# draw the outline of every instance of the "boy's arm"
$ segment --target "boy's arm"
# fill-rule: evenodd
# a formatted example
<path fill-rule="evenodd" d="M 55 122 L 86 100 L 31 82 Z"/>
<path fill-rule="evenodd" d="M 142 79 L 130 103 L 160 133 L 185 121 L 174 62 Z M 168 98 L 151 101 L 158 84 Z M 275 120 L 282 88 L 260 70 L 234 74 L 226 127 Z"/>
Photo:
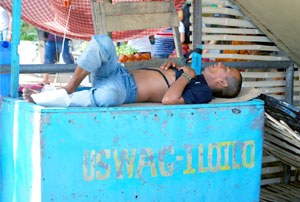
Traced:
<path fill-rule="evenodd" d="M 68 84 L 63 88 L 69 93 L 67 94 L 71 94 L 76 91 L 76 90 L 82 81 L 86 76 L 90 74 L 91 73 L 83 69 L 78 65 L 77 66 L 74 73 L 72 78 Z"/>
<path fill-rule="evenodd" d="M 162 104 L 168 105 L 177 104 L 185 104 L 185 102 L 182 96 L 182 94 L 186 86 L 189 82 L 189 80 L 183 73 L 170 87 L 165 94 L 162 100 Z M 195 70 L 190 67 L 186 66 L 182 67 L 177 69 L 182 70 L 190 79 L 193 79 L 196 75 Z"/>

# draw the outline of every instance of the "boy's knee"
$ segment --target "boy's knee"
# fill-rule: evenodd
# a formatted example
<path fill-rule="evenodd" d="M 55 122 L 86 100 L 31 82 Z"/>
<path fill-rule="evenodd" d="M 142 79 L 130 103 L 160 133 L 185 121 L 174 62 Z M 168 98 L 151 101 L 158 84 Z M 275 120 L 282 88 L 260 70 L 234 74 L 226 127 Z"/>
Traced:
<path fill-rule="evenodd" d="M 94 38 L 97 42 L 100 47 L 105 53 L 105 54 L 108 58 L 112 58 L 117 57 L 115 47 L 111 38 L 106 35 L 97 35 L 95 36 L 94 37 Z"/>

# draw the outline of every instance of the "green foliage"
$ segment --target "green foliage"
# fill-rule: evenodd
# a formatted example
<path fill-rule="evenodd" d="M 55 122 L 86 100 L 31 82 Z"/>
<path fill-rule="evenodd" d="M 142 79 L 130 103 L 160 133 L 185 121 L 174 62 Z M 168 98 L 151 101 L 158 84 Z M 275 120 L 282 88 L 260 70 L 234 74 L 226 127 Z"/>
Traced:
<path fill-rule="evenodd" d="M 137 50 L 132 47 L 128 45 L 124 42 L 120 45 L 121 46 L 116 47 L 116 51 L 118 56 L 123 55 L 133 54 L 137 52 Z"/>
<path fill-rule="evenodd" d="M 21 40 L 36 41 L 38 40 L 37 29 L 37 28 L 32 25 L 27 23 L 22 20 L 21 23 L 21 33 L 20 38 Z"/>
<path fill-rule="evenodd" d="M 75 46 L 74 48 L 76 51 L 77 52 L 80 54 L 85 50 L 89 43 L 90 42 L 84 41 L 83 40 L 80 44 L 76 45 Z"/>

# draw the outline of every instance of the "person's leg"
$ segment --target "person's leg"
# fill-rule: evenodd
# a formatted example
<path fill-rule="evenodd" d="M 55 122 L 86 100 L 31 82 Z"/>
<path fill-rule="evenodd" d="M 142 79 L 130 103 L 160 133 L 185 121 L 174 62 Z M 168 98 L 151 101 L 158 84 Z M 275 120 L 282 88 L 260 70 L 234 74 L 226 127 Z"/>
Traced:
<path fill-rule="evenodd" d="M 77 67 L 74 76 L 71 81 L 66 88 L 68 92 L 72 92 L 75 88 L 73 86 L 79 83 L 80 79 L 77 78 L 82 78 L 88 74 L 89 71 L 93 74 L 91 75 L 94 88 L 88 91 L 75 92 L 71 96 L 71 106 L 97 106 L 101 107 L 108 106 L 116 106 L 121 104 L 125 101 L 126 97 L 126 90 L 122 79 L 121 68 L 120 64 L 117 62 L 118 58 L 116 54 L 115 48 L 112 41 L 108 36 L 104 35 L 100 35 L 98 36 L 94 36 L 86 50 L 85 50 L 77 61 L 78 66 Z M 85 98 L 91 98 L 89 99 L 82 99 Z"/>
<path fill-rule="evenodd" d="M 114 45 L 111 39 L 106 35 L 97 35 L 99 36 L 94 36 L 86 49 L 77 60 L 77 64 L 82 68 L 91 73 L 91 78 L 93 87 L 97 87 L 98 81 L 109 76 L 114 74 L 120 66 Z"/>
<path fill-rule="evenodd" d="M 124 103 L 124 102 L 126 98 L 126 90 L 122 82 L 122 80 L 119 76 L 115 79 L 109 80 L 102 80 L 102 84 L 98 84 L 102 87 L 97 88 L 93 88 L 90 90 L 86 90 L 75 92 L 71 95 L 70 96 L 71 104 L 70 102 L 70 107 L 107 107 L 118 106 Z"/>
<path fill-rule="evenodd" d="M 56 51 L 56 46 L 54 41 L 45 41 L 45 49 L 44 60 L 44 64 L 52 64 L 53 62 Z"/>
<path fill-rule="evenodd" d="M 52 64 L 53 62 L 56 51 L 56 45 L 54 41 L 46 41 L 45 44 L 45 49 L 44 60 L 44 64 Z M 47 73 L 43 75 L 43 83 L 48 84 L 50 83 L 49 78 L 49 73 L 48 75 Z"/>
<path fill-rule="evenodd" d="M 73 64 L 74 62 L 74 61 L 69 50 L 69 40 L 65 40 L 64 44 L 64 48 L 62 54 L 61 54 L 65 63 L 68 64 Z"/>
<path fill-rule="evenodd" d="M 73 77 L 69 83 L 65 88 L 69 94 L 72 93 L 71 98 L 71 106 L 114 106 L 122 104 L 126 98 L 126 89 L 124 85 L 124 81 L 122 80 L 121 67 L 117 62 L 117 57 L 114 46 L 110 38 L 105 35 L 100 35 L 93 38 L 86 49 L 77 61 L 77 66 L 74 73 Z M 94 88 L 90 90 L 82 91 L 73 93 L 77 88 L 81 82 L 89 73 L 92 73 L 94 80 L 93 84 Z"/>
<path fill-rule="evenodd" d="M 69 94 L 73 93 L 77 88 L 85 77 L 91 73 L 94 81 L 93 83 L 93 87 L 97 87 L 100 80 L 106 78 L 111 74 L 112 74 L 118 70 L 116 65 L 120 65 L 112 60 L 117 60 L 116 52 L 111 50 L 111 49 L 115 50 L 112 41 L 108 36 L 104 35 L 94 36 L 90 42 L 88 46 L 81 55 L 77 61 L 77 66 L 75 70 L 74 74 L 71 80 L 65 88 Z"/>

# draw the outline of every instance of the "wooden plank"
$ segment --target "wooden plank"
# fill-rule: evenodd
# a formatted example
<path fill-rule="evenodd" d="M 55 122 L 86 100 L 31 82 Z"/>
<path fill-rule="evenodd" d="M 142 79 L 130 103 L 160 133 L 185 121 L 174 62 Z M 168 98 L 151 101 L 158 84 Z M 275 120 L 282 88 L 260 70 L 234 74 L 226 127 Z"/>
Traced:
<path fill-rule="evenodd" d="M 282 95 L 273 95 L 271 96 L 279 100 L 284 101 L 285 101 L 286 97 Z"/>
<path fill-rule="evenodd" d="M 267 195 L 267 197 L 274 200 L 275 201 L 290 201 L 286 198 L 288 197 L 283 196 L 278 193 L 275 193 L 271 191 L 265 189 L 261 189 L 261 194 Z"/>
<path fill-rule="evenodd" d="M 286 201 L 291 201 L 291 195 L 285 191 L 280 190 L 277 186 L 271 187 L 272 186 L 268 186 L 267 189 L 268 190 L 272 192 L 275 192 L 276 194 L 280 194 L 280 197 L 284 199 Z"/>
<path fill-rule="evenodd" d="M 263 156 L 262 160 L 262 164 L 263 163 L 278 162 L 280 160 L 276 158 L 273 156 L 269 155 L 267 156 Z"/>
<path fill-rule="evenodd" d="M 285 101 L 286 97 L 283 95 L 273 95 L 271 96 L 279 100 L 284 101 Z M 300 99 L 300 97 L 299 96 L 295 96 L 293 97 L 294 101 L 294 102 Z"/>
<path fill-rule="evenodd" d="M 202 0 L 202 3 L 205 4 L 209 4 L 210 5 L 215 4 L 227 6 L 232 6 L 233 4 L 228 0 Z"/>
<path fill-rule="evenodd" d="M 95 35 L 106 34 L 107 34 L 106 23 L 106 17 L 105 17 L 103 4 L 96 3 L 91 0 L 92 12 L 94 28 Z"/>
<path fill-rule="evenodd" d="M 203 45 L 202 47 L 203 49 L 214 50 L 252 50 L 269 51 L 279 51 L 279 50 L 276 46 L 272 46 L 256 45 Z"/>
<path fill-rule="evenodd" d="M 264 36 L 248 36 L 230 35 L 204 35 L 202 40 L 205 41 L 217 40 L 220 41 L 238 41 L 255 42 L 270 42 L 272 41 L 268 38 Z"/>
<path fill-rule="evenodd" d="M 268 134 L 278 138 L 284 140 L 283 142 L 282 140 L 282 146 L 284 147 L 285 143 L 284 141 L 286 141 L 294 147 L 299 149 L 297 149 L 299 153 L 300 151 L 300 146 L 299 141 L 295 140 L 292 136 L 288 135 L 282 135 L 284 134 L 288 134 L 288 132 L 285 132 L 281 131 L 281 133 L 280 133 L 275 130 L 274 130 L 267 125 L 267 127 L 265 124 L 265 129 L 264 129 L 266 134 Z M 300 161 L 300 157 L 299 155 L 299 159 Z M 295 151 L 293 152 L 295 152 L 298 153 Z M 267 135 L 266 137 L 268 137 Z"/>
<path fill-rule="evenodd" d="M 210 13 L 215 14 L 215 13 L 219 14 L 223 14 L 237 16 L 244 16 L 242 12 L 238 10 L 229 8 L 219 7 L 211 7 L 203 6 L 202 9 L 202 13 Z"/>
<path fill-rule="evenodd" d="M 172 27 L 173 34 L 174 38 L 174 42 L 175 44 L 177 57 L 181 57 L 183 56 L 182 47 L 181 49 L 181 44 L 180 35 L 178 27 Z"/>
<path fill-rule="evenodd" d="M 192 3 L 191 10 L 193 11 L 191 15 L 190 21 L 193 27 L 192 36 L 192 49 L 199 48 L 200 45 L 202 45 L 202 0 L 193 0 L 193 5 Z M 196 23 L 193 23 L 194 22 Z"/>
<path fill-rule="evenodd" d="M 280 177 L 281 178 L 276 178 L 266 179 L 262 179 L 261 182 L 261 186 L 270 184 L 281 183 L 282 182 L 282 178 Z"/>
<path fill-rule="evenodd" d="M 284 171 L 282 170 L 284 169 L 280 166 L 276 167 L 266 167 L 262 168 L 261 174 L 265 174 L 276 173 Z"/>
<path fill-rule="evenodd" d="M 270 134 L 277 133 L 278 133 L 284 137 L 288 139 L 292 139 L 292 136 L 285 130 L 280 126 L 280 122 L 278 120 L 276 123 L 272 123 L 269 119 L 267 114 L 266 113 L 265 127 L 265 131 L 263 131 Z"/>
<path fill-rule="evenodd" d="M 266 148 L 268 152 L 269 152 L 273 155 L 279 159 L 283 162 L 288 162 L 289 164 L 287 165 L 295 166 L 297 168 L 299 167 L 300 163 L 297 162 L 299 161 L 295 161 L 299 156 L 295 154 L 293 154 L 278 146 L 273 144 L 273 143 L 266 139 L 264 141 L 264 148 Z"/>
<path fill-rule="evenodd" d="M 241 73 L 244 79 L 245 78 L 277 78 L 281 77 L 285 78 L 286 74 L 285 72 L 241 72 Z"/>
<path fill-rule="evenodd" d="M 274 81 L 259 81 L 247 82 L 243 82 L 243 87 L 268 87 L 281 86 L 285 86 L 285 81 L 278 81 L 272 80 Z"/>
<path fill-rule="evenodd" d="M 210 24 L 219 25 L 228 26 L 241 27 L 256 28 L 256 26 L 251 22 L 246 20 L 234 19 L 229 18 L 211 17 L 202 17 L 202 20 L 203 24 Z"/>
<path fill-rule="evenodd" d="M 148 2 L 121 2 L 114 4 L 113 4 L 106 2 L 104 3 L 105 13 L 107 16 L 120 15 L 131 15 L 146 14 L 161 13 L 176 12 L 174 8 L 173 10 L 172 3 L 174 6 L 174 3 L 170 1 L 150 1 Z"/>
<path fill-rule="evenodd" d="M 206 27 L 202 27 L 202 32 L 207 33 L 222 33 L 239 34 L 263 34 L 259 29 L 247 28 L 249 29 L 241 28 L 216 28 Z M 191 32 L 193 30 L 193 26 L 191 26 L 190 28 Z"/>
<path fill-rule="evenodd" d="M 292 144 L 294 145 L 290 145 L 278 138 L 278 137 L 282 137 L 281 136 L 275 133 L 271 135 L 272 134 L 266 133 L 264 133 L 264 139 L 268 139 L 268 141 L 280 146 L 282 148 L 283 148 L 290 153 L 291 152 L 295 153 L 299 155 L 298 158 L 293 159 L 296 161 L 299 161 L 300 164 L 300 149 L 296 148 L 297 144 L 295 143 Z M 287 139 L 285 138 L 281 138 L 285 140 Z"/>
<path fill-rule="evenodd" d="M 152 28 L 173 27 L 177 27 L 179 26 L 179 22 L 178 17 L 176 13 L 155 13 L 153 14 L 145 14 L 126 16 L 106 16 L 107 24 L 107 31 L 110 32 L 118 31 L 133 30 L 145 29 Z M 165 20 L 160 20 L 163 19 Z"/>
<path fill-rule="evenodd" d="M 288 136 L 292 138 L 298 140 L 296 141 L 300 142 L 300 138 L 299 134 L 298 134 L 293 130 L 283 121 L 279 121 L 274 118 L 267 113 L 265 113 L 266 117 L 267 117 L 268 121 L 267 123 L 271 125 L 273 125 L 271 126 L 275 128 L 273 129 L 280 129 L 281 133 L 286 136 Z"/>
<path fill-rule="evenodd" d="M 263 91 L 261 92 L 265 94 L 280 93 L 285 93 L 286 89 L 287 88 L 284 87 L 280 88 L 259 88 L 259 90 Z"/>
<path fill-rule="evenodd" d="M 256 55 L 252 55 L 234 54 L 221 54 L 207 53 L 203 53 L 202 56 L 204 58 L 222 58 L 237 59 L 252 60 L 269 61 L 289 61 L 288 58 L 284 57 L 270 56 Z"/>
<path fill-rule="evenodd" d="M 300 198 L 299 192 L 300 190 L 294 189 L 296 188 L 288 184 L 283 184 L 279 183 L 281 184 L 271 185 L 269 186 L 277 189 L 278 189 L 278 190 L 283 192 L 294 196 L 295 197 L 296 197 Z"/>
<path fill-rule="evenodd" d="M 300 163 L 294 160 L 297 159 L 298 156 L 290 153 L 290 152 L 285 151 L 285 150 L 278 147 L 271 143 L 267 140 L 265 140 L 264 143 L 263 147 L 269 152 L 273 155 L 279 159 L 283 162 L 289 165 L 293 166 L 297 168 L 300 168 Z"/>

